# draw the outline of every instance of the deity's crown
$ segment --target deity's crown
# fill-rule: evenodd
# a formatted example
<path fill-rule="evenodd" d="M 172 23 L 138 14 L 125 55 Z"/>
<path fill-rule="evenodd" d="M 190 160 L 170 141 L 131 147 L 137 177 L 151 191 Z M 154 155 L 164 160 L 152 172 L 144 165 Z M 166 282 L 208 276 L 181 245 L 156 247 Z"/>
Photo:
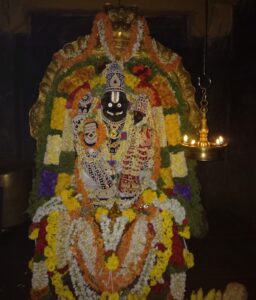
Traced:
<path fill-rule="evenodd" d="M 120 92 L 125 92 L 125 88 L 124 77 L 123 72 L 121 68 L 117 62 L 113 62 L 107 66 L 106 73 L 106 85 L 105 92 L 113 91 Z"/>

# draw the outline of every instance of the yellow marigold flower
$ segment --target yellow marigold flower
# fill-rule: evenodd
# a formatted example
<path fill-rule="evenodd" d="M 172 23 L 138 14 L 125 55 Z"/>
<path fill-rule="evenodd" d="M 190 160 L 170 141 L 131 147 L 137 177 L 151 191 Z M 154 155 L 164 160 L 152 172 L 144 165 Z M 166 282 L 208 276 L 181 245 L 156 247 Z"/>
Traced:
<path fill-rule="evenodd" d="M 56 195 L 60 196 L 62 191 L 68 187 L 70 183 L 71 179 L 71 175 L 70 175 L 66 173 L 59 173 L 58 175 L 57 184 L 55 188 Z"/>
<path fill-rule="evenodd" d="M 57 227 L 50 222 L 49 221 L 48 219 L 49 224 L 48 222 L 48 225 L 46 227 L 46 232 L 50 234 L 51 236 L 54 232 L 55 234 L 56 228 Z"/>
<path fill-rule="evenodd" d="M 44 249 L 44 255 L 47 257 L 53 257 L 54 255 L 52 248 L 51 248 L 48 246 L 47 245 Z"/>
<path fill-rule="evenodd" d="M 136 294 L 130 293 L 129 293 L 127 297 L 127 300 L 138 300 L 138 296 Z"/>
<path fill-rule="evenodd" d="M 60 282 L 61 278 L 59 273 L 55 273 L 51 278 L 53 284 L 56 285 Z"/>
<path fill-rule="evenodd" d="M 44 164 L 48 165 L 52 164 L 54 165 L 58 165 L 59 163 L 59 155 L 60 157 L 62 139 L 60 135 L 48 135 L 47 140 L 46 150 L 44 158 Z"/>
<path fill-rule="evenodd" d="M 113 271 L 114 271 L 118 268 L 119 264 L 119 260 L 117 256 L 116 256 L 113 252 L 111 256 L 107 258 L 106 266 L 108 270 Z"/>
<path fill-rule="evenodd" d="M 180 129 L 180 123 L 178 114 L 174 113 L 175 114 L 170 114 L 165 116 L 165 124 L 167 140 L 169 145 L 173 145 L 174 146 L 180 143 L 181 143 L 182 139 Z"/>
<path fill-rule="evenodd" d="M 183 256 L 187 265 L 188 268 L 192 268 L 194 265 L 194 258 L 193 254 L 186 249 L 183 249 Z"/>
<path fill-rule="evenodd" d="M 53 272 L 55 270 L 56 264 L 55 260 L 52 258 L 48 258 L 45 260 L 45 264 L 47 268 L 50 272 Z"/>
<path fill-rule="evenodd" d="M 165 183 L 164 188 L 170 189 L 170 188 L 172 189 L 174 185 L 173 182 L 172 176 L 172 172 L 170 168 L 160 168 L 160 175 L 164 182 Z"/>
<path fill-rule="evenodd" d="M 142 289 L 144 294 L 147 295 L 149 294 L 151 289 L 150 288 L 148 285 L 145 285 Z"/>
<path fill-rule="evenodd" d="M 61 130 L 62 132 L 64 125 L 65 114 L 66 106 L 66 99 L 62 97 L 55 97 L 53 101 L 53 106 L 51 116 L 51 120 L 50 125 L 52 129 Z"/>
<path fill-rule="evenodd" d="M 136 89 L 134 88 L 137 87 L 140 81 L 138 77 L 131 74 L 127 72 L 125 72 L 125 81 L 126 85 L 132 89 L 132 90 Z"/>
<path fill-rule="evenodd" d="M 129 220 L 129 222 L 131 222 L 136 218 L 136 214 L 133 209 L 129 208 L 131 209 L 127 209 L 122 211 L 122 215 L 127 217 Z"/>
<path fill-rule="evenodd" d="M 106 208 L 102 207 L 98 207 L 95 214 L 95 218 L 99 223 L 101 219 L 102 214 L 103 215 L 106 215 L 107 216 L 109 212 Z"/>
<path fill-rule="evenodd" d="M 163 202 L 167 200 L 169 198 L 163 193 L 161 193 L 159 197 L 159 201 Z"/>
<path fill-rule="evenodd" d="M 150 189 L 146 189 L 143 193 L 142 195 L 144 203 L 147 204 L 151 204 L 156 198 L 157 200 L 157 193 L 154 191 Z"/>
<path fill-rule="evenodd" d="M 105 291 L 105 292 L 102 293 L 100 299 L 101 300 L 119 300 L 119 293 L 117 292 L 113 293 Z"/>
<path fill-rule="evenodd" d="M 39 230 L 38 228 L 34 228 L 33 230 L 29 235 L 29 239 L 34 240 L 36 240 L 38 236 Z"/>
<path fill-rule="evenodd" d="M 50 244 L 55 238 L 54 239 L 54 235 L 51 234 L 47 231 L 46 237 L 45 237 L 48 244 Z"/>
<path fill-rule="evenodd" d="M 187 176 L 188 172 L 185 156 L 183 151 L 176 153 L 171 153 L 170 157 L 171 163 L 172 176 L 175 177 L 183 177 Z"/>
<path fill-rule="evenodd" d="M 81 206 L 77 199 L 74 197 L 72 197 L 68 199 L 63 200 L 65 199 L 62 199 L 65 206 L 69 212 L 76 210 L 81 208 Z"/>
<path fill-rule="evenodd" d="M 119 300 L 119 296 L 118 292 L 114 292 L 116 293 L 112 293 L 110 294 L 108 299 L 111 300 Z"/>
<path fill-rule="evenodd" d="M 191 238 L 190 237 L 190 228 L 187 224 L 184 229 L 181 231 L 179 231 L 179 235 L 187 239 Z"/>
<path fill-rule="evenodd" d="M 64 189 L 66 190 L 62 190 L 60 195 L 63 201 L 67 201 L 71 196 L 73 192 L 71 189 Z"/>

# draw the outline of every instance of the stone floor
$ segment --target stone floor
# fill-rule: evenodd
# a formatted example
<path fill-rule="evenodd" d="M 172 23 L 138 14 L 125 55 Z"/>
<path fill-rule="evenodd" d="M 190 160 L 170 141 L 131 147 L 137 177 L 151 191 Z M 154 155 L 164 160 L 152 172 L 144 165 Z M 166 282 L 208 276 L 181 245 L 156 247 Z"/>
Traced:
<path fill-rule="evenodd" d="M 253 233 L 249 226 L 244 223 L 241 227 L 241 222 L 237 222 L 236 218 L 229 215 L 222 215 L 213 213 L 208 215 L 209 225 L 209 231 L 207 235 L 204 239 L 191 239 L 188 246 L 195 256 L 195 267 L 188 272 L 187 287 L 187 300 L 192 290 L 197 290 L 201 287 L 206 291 L 212 288 L 215 288 L 223 290 L 226 284 L 233 281 L 240 282 L 246 286 L 249 294 L 249 300 L 256 300 L 256 232 Z M 22 224 L 8 232 L 2 233 L 0 237 L 0 279 L 0 300 L 29 300 L 30 278 L 30 273 L 27 267 L 28 261 L 32 255 L 33 249 L 33 243 L 27 239 L 27 234 L 28 224 Z"/>

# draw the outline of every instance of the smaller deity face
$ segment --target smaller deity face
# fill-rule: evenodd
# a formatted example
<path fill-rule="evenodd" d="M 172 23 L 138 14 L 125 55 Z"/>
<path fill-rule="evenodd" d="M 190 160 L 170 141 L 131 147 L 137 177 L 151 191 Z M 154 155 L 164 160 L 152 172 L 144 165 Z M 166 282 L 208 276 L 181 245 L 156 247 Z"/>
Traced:
<path fill-rule="evenodd" d="M 84 128 L 84 139 L 85 143 L 89 146 L 92 146 L 96 144 L 97 140 L 97 124 L 94 122 L 89 122 L 91 123 L 87 123 Z"/>
<path fill-rule="evenodd" d="M 128 107 L 129 103 L 126 97 L 125 93 L 113 91 L 114 92 L 106 92 L 103 97 L 102 100 L 103 113 L 105 117 L 114 122 L 120 121 L 126 117 Z"/>
<path fill-rule="evenodd" d="M 92 99 L 92 97 L 90 93 L 87 93 L 87 94 L 83 96 L 79 103 L 78 108 L 78 114 L 84 114 L 88 112 L 91 105 Z"/>

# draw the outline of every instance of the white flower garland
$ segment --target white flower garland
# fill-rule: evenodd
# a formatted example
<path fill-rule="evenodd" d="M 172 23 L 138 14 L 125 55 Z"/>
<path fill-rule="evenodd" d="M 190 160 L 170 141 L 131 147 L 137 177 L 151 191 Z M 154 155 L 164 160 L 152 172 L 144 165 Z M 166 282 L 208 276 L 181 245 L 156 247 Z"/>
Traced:
<path fill-rule="evenodd" d="M 39 223 L 43 217 L 48 216 L 51 212 L 56 211 L 66 211 L 66 210 L 60 197 L 52 197 L 51 199 L 44 204 L 38 208 L 33 218 L 33 223 Z"/>
<path fill-rule="evenodd" d="M 95 240 L 93 232 L 91 227 L 90 224 L 84 221 L 82 225 L 81 223 L 81 228 L 79 228 L 79 233 L 78 231 L 79 236 L 78 247 L 82 254 L 83 259 L 89 272 L 94 276 L 96 275 L 95 268 L 96 261 Z"/>
<path fill-rule="evenodd" d="M 175 300 L 184 300 L 186 281 L 186 273 L 184 272 L 180 272 L 182 273 L 177 273 L 171 274 L 170 283 L 170 290 L 171 294 L 174 299 Z"/>
<path fill-rule="evenodd" d="M 88 299 L 95 300 L 99 299 L 99 297 L 86 283 L 81 273 L 81 271 L 77 263 L 72 251 L 72 247 L 75 243 L 76 241 L 75 240 L 76 232 L 79 231 L 83 230 L 83 225 L 84 221 L 82 218 L 78 218 L 80 219 L 75 220 L 71 223 L 68 235 L 70 243 L 69 246 L 68 254 L 69 262 L 69 271 L 72 283 L 75 293 L 79 300 L 83 300 Z"/>
<path fill-rule="evenodd" d="M 67 264 L 68 260 L 67 252 L 68 253 L 69 242 L 68 238 L 69 226 L 71 219 L 68 213 L 63 213 L 63 214 L 60 219 L 59 217 L 59 222 L 57 227 L 56 238 L 56 254 L 57 268 L 60 269 L 64 268 Z"/>
<path fill-rule="evenodd" d="M 44 261 L 39 261 L 41 262 L 33 262 L 33 266 L 32 283 L 32 288 L 35 290 L 40 290 L 48 286 L 49 282 L 48 275 L 48 271 Z"/>
<path fill-rule="evenodd" d="M 116 218 L 114 226 L 112 231 L 110 231 L 110 227 L 111 219 L 110 219 L 105 215 L 101 215 L 100 226 L 101 228 L 104 245 L 106 251 L 111 250 L 115 251 L 117 246 L 119 243 L 124 231 L 125 227 L 129 221 L 128 217 L 126 216 L 121 216 L 117 218 Z"/>
<path fill-rule="evenodd" d="M 118 274 L 125 275 L 126 271 L 130 269 L 131 264 L 136 265 L 140 259 L 140 257 L 145 248 L 146 242 L 146 238 L 147 224 L 148 224 L 145 217 L 143 215 L 136 223 L 134 229 L 132 237 L 130 244 L 129 249 L 122 265 L 121 269 Z"/>

